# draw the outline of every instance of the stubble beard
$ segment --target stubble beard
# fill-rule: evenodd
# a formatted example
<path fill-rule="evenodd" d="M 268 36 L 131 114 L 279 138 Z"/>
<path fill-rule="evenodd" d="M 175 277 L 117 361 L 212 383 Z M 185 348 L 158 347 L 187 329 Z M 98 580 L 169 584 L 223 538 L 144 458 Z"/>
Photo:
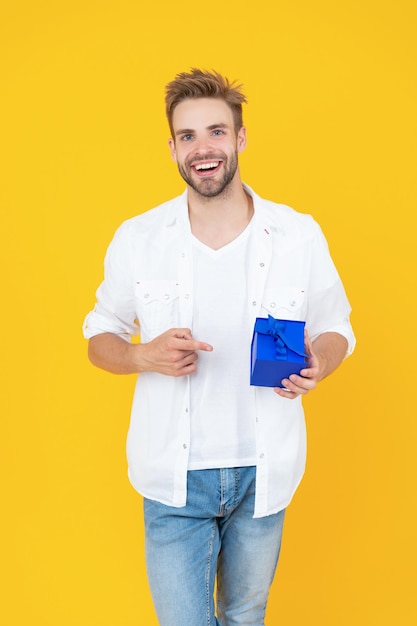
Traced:
<path fill-rule="evenodd" d="M 221 195 L 227 195 L 227 191 L 234 177 L 238 167 L 238 155 L 236 150 L 229 159 L 223 154 L 221 158 L 223 165 L 223 176 L 220 180 L 216 180 L 209 178 L 197 180 L 193 179 L 192 174 L 191 165 L 186 163 L 183 165 L 178 163 L 178 169 L 181 176 L 189 187 L 202 197 L 207 199 L 217 197 Z M 208 156 L 208 159 L 216 160 L 216 157 Z"/>

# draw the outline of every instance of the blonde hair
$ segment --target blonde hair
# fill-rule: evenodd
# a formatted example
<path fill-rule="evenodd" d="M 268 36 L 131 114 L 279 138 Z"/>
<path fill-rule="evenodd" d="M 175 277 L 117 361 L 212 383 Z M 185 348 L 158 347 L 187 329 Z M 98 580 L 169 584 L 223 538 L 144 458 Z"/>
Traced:
<path fill-rule="evenodd" d="M 245 95 L 241 92 L 242 86 L 230 81 L 225 77 L 214 71 L 209 71 L 192 68 L 188 73 L 184 72 L 176 75 L 175 79 L 166 85 L 165 94 L 166 113 L 172 137 L 174 137 L 174 133 L 172 123 L 173 114 L 176 107 L 180 102 L 187 99 L 208 98 L 216 98 L 224 100 L 231 110 L 233 115 L 234 125 L 236 134 L 243 125 L 242 108 L 242 104 L 247 102 Z"/>

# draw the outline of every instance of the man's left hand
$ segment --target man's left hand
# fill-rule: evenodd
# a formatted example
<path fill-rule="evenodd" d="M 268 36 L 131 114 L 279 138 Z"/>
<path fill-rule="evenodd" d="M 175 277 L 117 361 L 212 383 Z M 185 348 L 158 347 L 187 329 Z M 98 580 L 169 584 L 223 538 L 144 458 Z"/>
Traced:
<path fill-rule="evenodd" d="M 300 395 L 304 395 L 315 388 L 320 379 L 320 364 L 318 356 L 314 353 L 312 343 L 308 335 L 307 331 L 305 331 L 305 350 L 308 357 L 308 366 L 300 371 L 300 375 L 294 374 L 290 375 L 290 377 L 282 380 L 282 384 L 285 388 L 278 387 L 274 389 L 275 393 L 283 398 L 294 399 Z"/>

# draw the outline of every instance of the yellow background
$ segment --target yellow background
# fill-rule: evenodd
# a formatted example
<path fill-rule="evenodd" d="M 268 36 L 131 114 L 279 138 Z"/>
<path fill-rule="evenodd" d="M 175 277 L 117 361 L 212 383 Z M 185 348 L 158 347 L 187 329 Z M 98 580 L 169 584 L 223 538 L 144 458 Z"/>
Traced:
<path fill-rule="evenodd" d="M 144 567 L 141 499 L 127 483 L 124 447 L 134 380 L 98 371 L 88 364 L 81 326 L 102 276 L 103 253 L 120 222 L 181 192 L 184 186 L 169 155 L 163 103 L 164 85 L 178 72 L 196 66 L 215 69 L 244 83 L 249 102 L 244 114 L 250 143 L 241 158 L 242 176 L 259 194 L 313 215 L 323 228 L 350 299 L 358 345 L 355 354 L 306 401 L 309 441 L 308 472 L 288 512 L 281 560 L 271 596 L 266 623 L 331 626 L 416 624 L 416 411 L 415 407 L 416 281 L 416 4 L 414 0 L 286 1 L 204 3 L 192 1 L 16 0 L 2 3 L 0 19 L 1 262 L 1 547 L 0 622 L 6 626 L 156 626 Z"/>

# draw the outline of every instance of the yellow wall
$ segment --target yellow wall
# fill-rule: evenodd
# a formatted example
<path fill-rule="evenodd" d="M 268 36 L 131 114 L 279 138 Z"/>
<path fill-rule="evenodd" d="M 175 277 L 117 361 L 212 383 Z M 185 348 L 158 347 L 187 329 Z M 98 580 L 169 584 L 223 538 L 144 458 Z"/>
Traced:
<path fill-rule="evenodd" d="M 250 103 L 246 110 L 249 144 L 240 161 L 244 179 L 262 195 L 314 215 L 323 228 L 352 303 L 358 346 L 354 357 L 307 399 L 309 450 L 307 475 L 288 513 L 282 558 L 272 591 L 267 623 L 330 626 L 416 624 L 416 513 L 415 476 L 416 422 L 414 369 L 416 348 L 415 244 L 416 96 L 416 5 L 414 0 L 287 1 L 267 0 L 247 8 L 238 1 L 219 3 L 124 0 L 16 0 L 3 4 L 0 17 L 1 107 L 1 348 L 1 546 L 0 622 L 8 626 L 156 626 L 145 576 L 141 500 L 127 482 L 124 448 L 134 378 L 113 377 L 90 366 L 80 328 L 102 276 L 103 255 L 116 227 L 127 218 L 179 193 L 183 187 L 165 144 L 168 135 L 163 106 L 163 86 L 178 72 L 197 66 L 216 69 L 244 83 Z"/>

